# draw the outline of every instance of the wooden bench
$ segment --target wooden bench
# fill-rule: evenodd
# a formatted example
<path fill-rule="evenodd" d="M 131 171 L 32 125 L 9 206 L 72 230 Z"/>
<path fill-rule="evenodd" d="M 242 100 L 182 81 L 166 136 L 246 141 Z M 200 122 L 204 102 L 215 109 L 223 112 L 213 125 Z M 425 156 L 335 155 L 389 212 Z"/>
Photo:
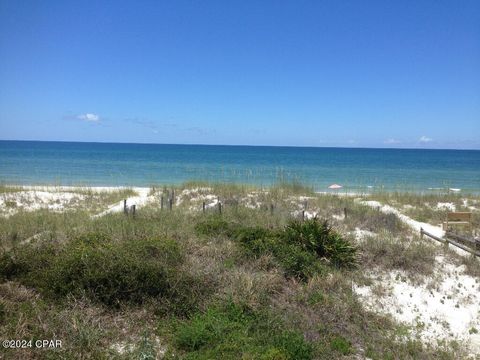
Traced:
<path fill-rule="evenodd" d="M 448 212 L 446 218 L 446 220 L 443 224 L 443 228 L 444 230 L 448 230 L 448 226 L 451 225 L 467 225 L 471 226 L 472 213 L 470 212 Z"/>

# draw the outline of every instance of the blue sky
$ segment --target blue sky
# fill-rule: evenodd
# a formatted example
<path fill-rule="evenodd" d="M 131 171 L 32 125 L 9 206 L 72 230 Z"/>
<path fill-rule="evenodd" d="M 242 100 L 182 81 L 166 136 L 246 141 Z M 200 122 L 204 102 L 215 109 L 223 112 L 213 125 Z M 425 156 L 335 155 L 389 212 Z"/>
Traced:
<path fill-rule="evenodd" d="M 475 1 L 170 1 L 0 1 L 0 139 L 168 143 L 370 147 L 480 148 L 480 1 Z"/>

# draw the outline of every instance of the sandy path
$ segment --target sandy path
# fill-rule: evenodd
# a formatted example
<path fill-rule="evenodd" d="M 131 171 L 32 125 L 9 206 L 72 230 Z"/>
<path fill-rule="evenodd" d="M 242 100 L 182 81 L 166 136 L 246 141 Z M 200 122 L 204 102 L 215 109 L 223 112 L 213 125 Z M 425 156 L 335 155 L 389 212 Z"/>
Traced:
<path fill-rule="evenodd" d="M 401 213 L 400 211 L 393 207 L 388 205 L 384 205 L 377 201 L 359 201 L 359 203 L 378 209 L 384 213 L 393 213 L 401 220 L 411 228 L 419 233 L 421 228 L 435 236 L 442 238 L 445 236 L 445 232 L 440 226 L 436 226 L 426 223 L 417 221 Z M 470 253 L 452 245 L 449 248 L 454 251 L 458 254 L 462 256 L 471 256 Z M 439 244 L 436 240 L 430 239 L 433 241 L 438 244 Z M 429 239 L 429 237 L 425 237 Z"/>
<path fill-rule="evenodd" d="M 144 206 L 148 203 L 152 202 L 156 199 L 153 195 L 149 195 L 150 191 L 150 188 L 137 187 L 132 189 L 139 195 L 130 197 L 126 199 L 127 207 L 130 207 L 135 204 L 137 211 L 139 207 Z M 124 202 L 122 199 L 121 201 L 112 205 L 106 210 L 102 212 L 92 216 L 92 218 L 96 218 L 104 216 L 108 214 L 120 212 L 124 211 Z"/>
<path fill-rule="evenodd" d="M 377 201 L 360 201 L 360 203 L 370 206 L 370 207 L 378 209 L 384 213 L 388 214 L 389 213 L 393 213 L 413 229 L 419 232 L 421 228 L 435 236 L 440 237 L 444 237 L 445 233 L 441 227 L 436 226 L 426 223 L 417 221 L 403 214 L 398 210 L 388 205 L 384 205 Z"/>

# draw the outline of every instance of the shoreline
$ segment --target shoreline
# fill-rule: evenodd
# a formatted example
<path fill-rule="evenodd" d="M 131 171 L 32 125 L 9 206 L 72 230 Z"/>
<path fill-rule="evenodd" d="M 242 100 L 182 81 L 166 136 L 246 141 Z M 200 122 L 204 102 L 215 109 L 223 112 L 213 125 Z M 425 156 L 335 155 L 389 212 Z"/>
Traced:
<path fill-rule="evenodd" d="M 357 189 L 349 189 L 349 187 L 333 190 L 318 190 L 307 184 L 297 183 L 282 183 L 267 185 L 260 185 L 247 183 L 233 182 L 211 182 L 199 180 L 189 180 L 189 181 L 173 184 L 153 184 L 148 186 L 126 185 L 68 185 L 46 184 L 0 184 L 0 187 L 13 188 L 20 188 L 27 191 L 61 191 L 70 192 L 88 190 L 99 192 L 112 192 L 122 190 L 144 191 L 145 189 L 162 188 L 187 188 L 191 182 L 196 186 L 205 186 L 209 187 L 222 186 L 247 187 L 249 188 L 267 190 L 277 187 L 288 186 L 299 186 L 310 190 L 314 193 L 320 195 L 359 196 L 369 196 L 381 194 L 394 194 L 424 196 L 427 195 L 436 195 L 440 196 L 449 195 L 476 196 L 480 195 L 480 189 L 476 190 L 453 188 L 429 188 L 422 190 L 412 190 L 411 188 L 399 189 L 388 189 L 383 187 L 380 189 L 370 187 L 364 191 L 360 191 Z"/>
<path fill-rule="evenodd" d="M 54 191 L 71 192 L 86 190 L 91 190 L 95 192 L 112 192 L 122 190 L 133 190 L 135 191 L 140 190 L 151 189 L 151 187 L 125 186 L 92 186 L 84 185 L 86 186 L 63 185 L 12 185 L 2 185 L 8 188 L 20 188 L 26 191 Z"/>

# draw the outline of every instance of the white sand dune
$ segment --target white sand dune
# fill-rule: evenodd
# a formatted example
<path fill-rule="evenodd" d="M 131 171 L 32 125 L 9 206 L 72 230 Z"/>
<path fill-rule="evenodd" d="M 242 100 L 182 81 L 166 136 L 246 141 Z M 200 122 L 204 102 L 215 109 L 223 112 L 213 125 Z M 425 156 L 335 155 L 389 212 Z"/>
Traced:
<path fill-rule="evenodd" d="M 87 197 L 80 192 L 86 190 L 99 193 L 106 192 L 113 192 L 125 189 L 131 189 L 139 194 L 126 199 L 128 208 L 134 204 L 138 208 L 144 206 L 149 203 L 155 201 L 154 197 L 149 195 L 151 188 L 143 187 L 85 187 L 63 186 L 22 186 L 22 191 L 8 192 L 1 194 L 0 199 L 0 207 L 3 211 L 2 215 L 7 217 L 12 215 L 21 209 L 25 211 L 33 211 L 41 209 L 47 209 L 52 211 L 61 212 L 71 209 L 74 209 Z M 112 213 L 123 211 L 123 200 L 112 205 L 106 210 L 98 214 L 91 216 L 94 218 L 103 216 Z"/>
<path fill-rule="evenodd" d="M 27 189 L 24 191 L 4 193 L 0 195 L 0 209 L 2 209 L 2 215 L 8 217 L 17 213 L 20 209 L 26 211 L 33 211 L 41 209 L 46 209 L 57 212 L 61 212 L 70 209 L 75 208 L 85 197 L 84 195 L 72 192 L 60 191 L 53 191 L 43 190 Z"/>
<path fill-rule="evenodd" d="M 425 278 L 423 284 L 413 283 L 405 272 L 399 271 L 383 272 L 375 269 L 369 276 L 373 281 L 372 286 L 354 287 L 354 291 L 358 294 L 367 308 L 384 313 L 389 314 L 398 321 L 406 323 L 416 329 L 416 335 L 423 340 L 436 344 L 438 339 L 454 339 L 465 343 L 470 350 L 472 356 L 480 354 L 480 309 L 480 284 L 477 278 L 465 274 L 465 266 L 457 266 L 442 256 L 437 256 L 434 273 L 435 279 Z M 444 237 L 444 230 L 440 227 L 414 220 L 389 205 L 384 205 L 377 201 L 362 201 L 360 203 L 376 208 L 385 213 L 393 213 L 414 230 L 419 232 L 421 228 L 438 237 Z M 471 256 L 471 254 L 451 245 L 452 250 L 463 256 Z M 372 290 L 376 285 L 384 289 L 383 296 Z M 439 243 L 432 239 L 435 244 Z"/>
<path fill-rule="evenodd" d="M 370 310 L 390 315 L 396 320 L 410 326 L 414 335 L 427 342 L 435 344 L 442 339 L 456 340 L 466 344 L 472 355 L 480 354 L 480 326 L 480 285 L 477 279 L 464 273 L 465 267 L 455 265 L 442 256 L 437 256 L 434 271 L 435 280 L 427 278 L 422 284 L 412 282 L 406 272 L 397 270 L 389 272 L 374 270 L 368 275 L 372 280 L 372 286 L 354 286 L 353 290 L 358 294 L 364 305 Z M 374 291 L 375 286 L 381 288 L 380 292 Z"/>

